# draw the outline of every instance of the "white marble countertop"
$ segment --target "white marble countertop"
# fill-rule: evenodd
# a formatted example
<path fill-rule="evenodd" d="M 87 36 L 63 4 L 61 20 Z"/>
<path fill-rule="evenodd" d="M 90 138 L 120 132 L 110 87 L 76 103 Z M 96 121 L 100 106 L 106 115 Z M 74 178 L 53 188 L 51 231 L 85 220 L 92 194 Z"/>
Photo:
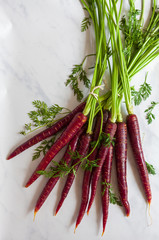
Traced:
<path fill-rule="evenodd" d="M 56 217 L 53 214 L 60 194 L 61 188 L 64 184 L 64 180 L 58 183 L 44 205 L 37 214 L 35 222 L 33 222 L 33 211 L 37 198 L 46 182 L 46 178 L 39 178 L 29 189 L 23 188 L 26 181 L 37 164 L 31 160 L 34 147 L 26 151 L 10 161 L 6 161 L 6 157 L 11 150 L 24 140 L 24 136 L 17 134 L 28 120 L 27 114 L 32 108 L 31 102 L 36 99 L 43 100 L 50 105 L 55 103 L 72 109 L 78 104 L 71 91 L 64 83 L 71 69 L 73 64 L 80 63 L 86 53 L 91 53 L 91 47 L 88 43 L 90 32 L 80 33 L 80 27 L 84 14 L 80 2 L 72 0 L 54 0 L 0 0 L 0 107 L 1 111 L 0 124 L 1 129 L 0 146 L 0 240 L 59 240 L 66 239 L 71 240 L 76 239 L 80 240 L 89 239 L 93 240 L 101 238 L 102 226 L 102 215 L 99 188 L 97 193 L 96 198 L 89 215 L 84 217 L 82 222 L 74 235 L 75 222 L 79 208 L 80 202 L 82 178 L 83 171 L 80 170 L 62 209 Z M 156 119 L 151 125 L 147 125 L 143 109 L 147 107 L 152 100 L 159 101 L 158 91 L 159 87 L 159 59 L 157 59 L 133 79 L 134 82 L 144 81 L 145 72 L 149 71 L 148 80 L 153 86 L 153 96 L 139 106 L 134 109 L 139 118 L 146 160 L 155 166 L 157 174 L 150 177 L 153 197 L 149 216 L 141 185 L 132 155 L 130 147 L 128 149 L 128 177 L 129 199 L 131 207 L 131 213 L 129 217 L 125 217 L 121 208 L 110 204 L 108 221 L 103 239 L 117 240 L 154 240 L 159 239 L 159 154 L 158 150 L 159 142 L 159 129 L 158 125 L 159 119 L 158 108 L 156 108 Z M 146 4 L 145 18 L 150 10 L 150 0 Z M 112 179 L 112 184 L 116 186 L 115 170 L 113 170 Z M 139 1 L 135 0 L 139 7 Z"/>

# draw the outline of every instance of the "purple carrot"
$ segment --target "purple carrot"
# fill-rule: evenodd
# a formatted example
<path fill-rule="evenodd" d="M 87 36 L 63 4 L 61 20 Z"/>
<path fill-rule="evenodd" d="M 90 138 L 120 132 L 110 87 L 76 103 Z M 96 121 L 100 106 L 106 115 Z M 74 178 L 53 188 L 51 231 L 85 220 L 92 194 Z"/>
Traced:
<path fill-rule="evenodd" d="M 106 157 L 109 147 L 110 146 L 104 146 L 106 145 L 102 143 L 100 148 L 99 149 L 97 156 L 98 161 L 97 162 L 98 167 L 95 168 L 92 175 L 91 188 L 91 195 L 88 207 L 87 214 L 89 214 L 89 211 L 91 207 L 96 193 L 97 185 L 101 171 L 103 163 Z M 112 140 L 115 134 L 117 126 L 116 123 L 111 123 L 113 122 L 108 121 L 106 125 L 103 130 L 103 131 L 107 137 L 109 134 L 110 139 Z"/>
<path fill-rule="evenodd" d="M 150 185 L 148 173 L 145 160 L 141 142 L 140 132 L 138 120 L 136 115 L 134 114 L 127 116 L 127 126 L 130 139 L 131 145 L 136 162 L 138 169 L 139 173 L 142 183 L 145 193 L 149 206 L 150 205 L 152 197 Z"/>
<path fill-rule="evenodd" d="M 66 144 L 70 142 L 70 141 L 77 133 L 80 130 L 87 120 L 87 116 L 86 116 L 82 113 L 77 113 L 66 129 L 56 141 L 53 145 L 48 151 L 30 178 L 25 187 L 28 187 L 41 175 L 37 173 L 38 171 L 45 170 L 48 165 L 51 161 L 57 154 Z"/>
<path fill-rule="evenodd" d="M 72 165 L 74 166 L 74 170 L 76 173 L 81 163 L 80 160 L 85 157 L 88 151 L 91 139 L 91 135 L 89 134 L 83 134 L 79 142 L 79 145 L 77 150 L 80 156 L 80 158 L 75 159 L 72 163 Z M 71 171 L 68 175 L 65 185 L 62 192 L 60 200 L 56 209 L 55 216 L 61 207 L 65 199 L 66 198 L 71 187 L 75 178 L 75 173 Z"/>
<path fill-rule="evenodd" d="M 34 219 L 36 214 L 39 211 L 42 206 L 53 189 L 60 177 L 54 177 L 53 175 L 53 177 L 49 179 L 44 188 L 42 192 L 37 201 L 34 212 Z M 68 145 L 68 146 L 62 159 L 60 162 L 61 166 L 64 163 L 69 164 L 72 158 L 71 157 L 70 151 L 73 152 L 75 152 L 79 138 L 85 129 L 84 126 L 72 139 Z M 58 175 L 58 174 L 59 173 L 55 174 Z"/>
<path fill-rule="evenodd" d="M 84 102 L 79 105 L 72 111 L 60 120 L 58 121 L 50 127 L 37 134 L 19 146 L 7 157 L 7 161 L 8 160 L 16 156 L 21 153 L 25 150 L 36 144 L 41 141 L 57 133 L 64 128 L 70 123 L 72 119 L 78 112 L 82 112 L 85 106 L 85 102 Z"/>
<path fill-rule="evenodd" d="M 109 148 L 108 152 L 106 156 L 106 158 L 103 164 L 102 171 L 102 185 L 101 189 L 102 193 L 102 201 L 103 219 L 103 228 L 102 237 L 104 233 L 108 217 L 109 201 L 109 191 L 111 179 L 112 160 L 113 158 L 113 148 L 112 144 Z"/>
<path fill-rule="evenodd" d="M 82 199 L 80 208 L 79 213 L 77 218 L 75 230 L 77 230 L 76 229 L 80 223 L 84 215 L 87 205 L 89 196 L 89 192 L 90 186 L 91 176 L 92 172 L 91 171 L 86 169 L 84 173 L 82 189 Z M 99 136 L 101 124 L 101 115 L 100 112 L 97 116 L 97 120 L 96 118 L 93 134 L 92 141 L 95 142 L 97 141 Z M 97 153 L 98 149 L 97 147 L 95 148 L 93 152 L 92 153 L 93 147 L 91 147 L 89 151 L 90 152 L 92 152 L 90 156 L 88 157 L 89 161 L 94 161 L 96 158 Z M 107 111 L 104 111 L 103 114 L 103 124 L 105 124 L 107 120 L 108 116 L 108 115 Z"/>
<path fill-rule="evenodd" d="M 127 127 L 125 123 L 123 122 L 118 122 L 117 125 L 117 129 L 115 137 L 115 157 L 116 161 L 117 177 L 119 191 L 122 204 L 123 205 L 127 216 L 129 216 L 130 212 L 130 206 L 128 200 L 128 196 L 127 177 Z"/>

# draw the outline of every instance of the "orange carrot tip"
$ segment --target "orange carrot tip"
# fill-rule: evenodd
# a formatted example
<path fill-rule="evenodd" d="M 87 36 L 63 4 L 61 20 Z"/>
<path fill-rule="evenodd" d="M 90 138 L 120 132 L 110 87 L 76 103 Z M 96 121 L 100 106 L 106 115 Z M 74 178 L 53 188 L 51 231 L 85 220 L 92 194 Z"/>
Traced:
<path fill-rule="evenodd" d="M 102 236 L 103 237 L 105 230 L 106 229 L 103 229 Z"/>
<path fill-rule="evenodd" d="M 56 210 L 55 214 L 53 215 L 56 216 L 59 210 Z"/>
<path fill-rule="evenodd" d="M 77 224 L 74 230 L 74 235 L 78 226 Z"/>
<path fill-rule="evenodd" d="M 148 202 L 148 212 L 149 216 L 151 216 L 150 211 L 150 202 Z"/>
<path fill-rule="evenodd" d="M 29 184 L 27 184 L 26 183 L 25 188 L 27 188 L 31 185 Z"/>
<path fill-rule="evenodd" d="M 131 216 L 130 215 L 130 212 L 126 214 L 127 217 Z"/>
<path fill-rule="evenodd" d="M 87 215 L 89 215 L 89 209 L 87 212 Z"/>
<path fill-rule="evenodd" d="M 55 215 L 56 216 L 58 212 L 58 210 L 56 210 Z"/>
<path fill-rule="evenodd" d="M 33 221 L 35 221 L 35 216 L 36 218 L 37 211 L 35 210 L 34 212 L 34 216 Z"/>
<path fill-rule="evenodd" d="M 130 209 L 129 204 L 126 209 L 126 216 L 129 217 L 130 213 Z"/>
<path fill-rule="evenodd" d="M 152 199 L 148 200 L 148 204 L 150 208 L 151 200 Z"/>

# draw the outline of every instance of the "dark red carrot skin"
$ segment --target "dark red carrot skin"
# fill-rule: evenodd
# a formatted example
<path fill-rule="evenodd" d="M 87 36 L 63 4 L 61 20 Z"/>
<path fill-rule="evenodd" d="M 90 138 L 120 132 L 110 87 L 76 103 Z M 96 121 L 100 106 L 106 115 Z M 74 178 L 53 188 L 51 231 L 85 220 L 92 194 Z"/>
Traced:
<path fill-rule="evenodd" d="M 97 163 L 98 167 L 95 168 L 92 175 L 91 186 L 91 195 L 88 206 L 87 214 L 88 214 L 91 207 L 93 203 L 95 197 L 97 186 L 97 185 L 101 171 L 102 167 L 108 151 L 109 147 L 110 146 L 104 146 L 103 143 L 99 149 L 97 156 L 98 161 Z M 110 138 L 113 139 L 114 136 L 116 131 L 117 126 L 116 123 L 113 123 L 111 122 L 109 120 L 103 130 L 103 131 L 106 135 L 109 134 L 110 134 Z"/>
<path fill-rule="evenodd" d="M 45 170 L 48 165 L 51 161 L 57 154 L 66 144 L 70 142 L 70 141 L 77 133 L 80 130 L 87 120 L 87 115 L 86 117 L 83 113 L 79 113 L 75 115 L 75 116 L 67 127 L 66 129 L 56 141 L 46 154 L 36 169 L 27 183 L 25 187 L 28 187 L 41 175 L 37 173 L 37 171 L 44 170 Z"/>
<path fill-rule="evenodd" d="M 92 172 L 89 170 L 85 170 L 83 179 L 82 190 L 82 197 L 81 204 L 79 212 L 76 223 L 76 228 L 80 223 L 83 217 L 84 216 L 88 201 L 89 197 L 89 193 L 91 178 Z M 98 140 L 101 124 L 101 115 L 100 112 L 97 116 L 97 117 L 94 128 L 92 139 L 92 141 L 97 141 L 97 138 Z M 95 160 L 97 154 L 98 148 L 95 148 L 94 150 L 89 157 L 88 156 L 89 161 Z M 103 125 L 106 124 L 107 119 L 108 117 L 108 113 L 107 111 L 103 111 Z M 89 151 L 90 152 L 94 149 L 91 147 Z"/>
<path fill-rule="evenodd" d="M 122 204 L 125 210 L 127 216 L 129 216 L 130 212 L 130 206 L 128 200 L 128 195 L 127 176 L 127 127 L 125 123 L 123 122 L 118 122 L 117 125 L 117 129 L 115 137 L 115 155 L 116 163 L 117 175 L 118 187 Z"/>
<path fill-rule="evenodd" d="M 108 217 L 109 203 L 109 190 L 111 179 L 112 160 L 113 158 L 113 147 L 112 144 L 109 148 L 107 155 L 102 167 L 102 183 L 106 183 L 105 182 L 109 185 L 106 186 L 102 184 L 101 186 L 102 198 L 102 202 L 103 220 L 103 231 L 102 235 L 104 234 L 107 221 Z"/>
<path fill-rule="evenodd" d="M 49 137 L 57 133 L 64 128 L 70 123 L 72 119 L 78 112 L 82 112 L 84 108 L 85 104 L 85 102 L 84 102 L 79 105 L 72 111 L 63 118 L 62 119 L 58 121 L 50 127 L 44 130 L 31 138 L 16 148 L 7 158 L 7 160 L 8 160 L 16 156 L 21 153 L 25 150 L 36 144 L 41 141 L 44 140 Z"/>
<path fill-rule="evenodd" d="M 57 214 L 69 192 L 75 178 L 75 174 L 72 172 L 71 171 L 68 175 L 65 185 L 62 192 L 61 197 L 59 201 L 58 206 L 57 206 L 55 215 Z M 77 150 L 79 154 L 81 157 L 85 157 L 88 151 L 91 139 L 91 135 L 89 134 L 83 134 L 79 142 L 79 145 Z M 74 169 L 76 173 L 80 165 L 80 159 L 78 158 L 78 159 L 73 160 L 72 165 L 78 164 L 74 167 Z"/>
<path fill-rule="evenodd" d="M 37 201 L 34 212 L 36 214 L 42 206 L 51 192 L 58 181 L 60 177 L 53 177 L 49 179 L 44 188 L 42 192 Z M 68 145 L 68 146 L 62 159 L 60 162 L 61 165 L 64 161 L 67 165 L 69 164 L 71 160 L 71 156 L 70 151 L 73 152 L 76 150 L 78 139 L 79 141 L 79 138 L 85 129 L 84 126 L 72 139 Z"/>
<path fill-rule="evenodd" d="M 92 141 L 97 141 L 97 138 L 98 140 L 101 124 L 101 113 L 99 112 L 97 116 L 94 128 L 93 137 Z M 104 110 L 103 113 L 103 127 L 106 123 L 108 118 L 108 114 L 107 110 Z"/>
<path fill-rule="evenodd" d="M 150 185 L 148 173 L 146 165 L 143 151 L 141 141 L 139 125 L 137 117 L 135 114 L 133 114 L 127 116 L 127 126 L 130 139 L 131 145 L 133 151 L 134 157 L 136 161 L 139 173 L 143 186 L 148 203 L 150 204 L 151 202 L 152 197 Z"/>
<path fill-rule="evenodd" d="M 108 122 L 111 122 L 111 111 L 109 111 L 108 114 Z"/>

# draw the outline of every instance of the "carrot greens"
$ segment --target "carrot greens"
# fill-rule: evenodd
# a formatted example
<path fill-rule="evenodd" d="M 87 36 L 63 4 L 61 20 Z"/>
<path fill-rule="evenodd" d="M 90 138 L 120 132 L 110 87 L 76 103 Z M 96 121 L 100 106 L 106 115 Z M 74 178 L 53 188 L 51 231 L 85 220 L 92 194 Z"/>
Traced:
<path fill-rule="evenodd" d="M 82 20 L 81 27 L 81 32 L 83 32 L 87 30 L 91 24 L 91 18 L 90 17 L 86 17 Z"/>
<path fill-rule="evenodd" d="M 68 166 L 63 159 L 62 161 L 61 159 L 60 163 L 57 162 L 53 160 L 54 161 L 52 161 L 54 165 L 53 168 L 51 165 L 50 170 L 41 170 L 37 172 L 42 175 L 43 175 L 48 178 L 54 177 L 54 178 L 58 177 L 62 177 L 66 176 L 71 172 L 73 172 L 75 174 L 77 173 L 74 171 L 75 167 L 79 164 L 81 164 L 82 169 L 85 170 L 90 170 L 90 172 L 93 168 L 94 167 L 98 167 L 97 162 L 98 160 L 96 159 L 92 161 L 91 161 L 86 157 L 81 156 L 78 151 L 74 151 L 76 152 L 71 152 L 69 153 L 71 157 L 72 161 L 79 159 L 78 160 L 75 164 L 73 161 L 71 166 Z"/>
<path fill-rule="evenodd" d="M 109 190 L 109 199 L 110 203 L 115 204 L 113 205 L 117 204 L 118 206 L 122 206 L 120 199 L 117 197 L 113 190 L 113 188 L 111 184 L 106 182 L 105 180 L 104 182 L 100 183 L 103 185 L 103 189 L 102 194 L 103 196 L 106 190 L 107 187 Z"/>
<path fill-rule="evenodd" d="M 97 141 L 92 141 L 91 144 L 92 148 L 93 147 L 97 144 L 97 147 L 98 149 L 101 145 L 102 144 L 106 147 L 110 147 L 111 143 L 114 147 L 115 141 L 115 137 L 111 138 L 110 134 L 108 134 L 110 133 L 106 134 L 103 132 L 101 132 L 99 136 L 98 140 L 98 145 L 97 143 L 97 142 Z"/>
<path fill-rule="evenodd" d="M 25 124 L 24 130 L 20 132 L 20 134 L 25 135 L 30 133 L 42 127 L 50 126 L 58 120 L 56 120 L 54 119 L 58 116 L 56 115 L 62 114 L 62 112 L 64 110 L 63 114 L 66 114 L 70 112 L 70 110 L 66 108 L 62 107 L 61 107 L 57 104 L 55 104 L 49 107 L 48 106 L 44 101 L 36 100 L 32 102 L 32 103 L 35 109 L 29 112 L 28 115 L 31 121 L 31 123 Z"/>
<path fill-rule="evenodd" d="M 146 163 L 147 169 L 149 174 L 154 175 L 156 175 L 156 171 L 153 165 L 147 162 Z"/>
<path fill-rule="evenodd" d="M 135 105 L 139 105 L 142 101 L 143 99 L 144 101 L 151 95 L 152 91 L 152 88 L 150 84 L 146 82 L 147 77 L 147 73 L 145 79 L 145 80 L 143 84 L 140 87 L 138 91 L 136 91 L 134 87 L 131 87 L 131 95 L 133 96 L 133 100 Z"/>
<path fill-rule="evenodd" d="M 80 101 L 82 100 L 84 96 L 83 97 L 83 93 L 79 86 L 79 81 L 83 82 L 85 87 L 88 88 L 90 88 L 90 81 L 87 77 L 87 74 L 83 67 L 84 64 L 87 58 L 91 56 L 93 56 L 96 54 L 90 54 L 86 56 L 85 57 L 82 62 L 81 64 L 77 65 L 77 64 L 73 66 L 72 72 L 68 77 L 68 78 L 65 84 L 66 86 L 70 85 L 74 93 L 74 95 L 78 96 L 77 97 L 77 100 Z"/>
<path fill-rule="evenodd" d="M 35 149 L 33 155 L 32 160 L 34 160 L 38 159 L 41 155 L 41 154 L 45 155 L 46 153 L 51 147 L 55 141 L 56 136 L 54 134 L 54 136 L 50 138 L 52 139 L 42 141 L 40 145 L 36 148 Z"/>
<path fill-rule="evenodd" d="M 151 106 L 146 109 L 145 112 L 146 113 L 146 117 L 148 124 L 151 124 L 153 120 L 154 118 L 155 120 L 155 115 L 151 112 L 154 110 L 155 106 L 159 104 L 159 102 L 156 102 L 152 101 L 151 104 Z"/>

